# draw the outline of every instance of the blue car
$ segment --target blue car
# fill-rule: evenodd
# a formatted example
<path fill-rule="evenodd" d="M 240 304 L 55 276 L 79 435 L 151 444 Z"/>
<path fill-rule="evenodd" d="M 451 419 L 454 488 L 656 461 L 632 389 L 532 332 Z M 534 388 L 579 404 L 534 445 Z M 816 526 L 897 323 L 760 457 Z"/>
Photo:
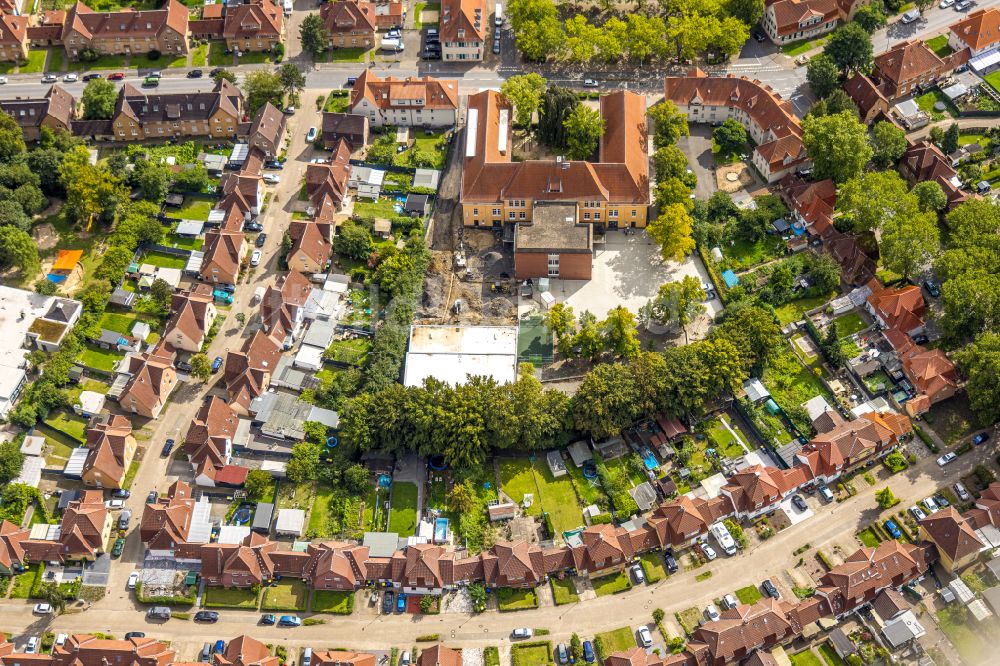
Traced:
<path fill-rule="evenodd" d="M 224 653 L 225 649 L 225 641 L 221 639 L 216 641 L 214 648 L 214 652 L 220 654 Z"/>
<path fill-rule="evenodd" d="M 300 618 L 296 616 L 286 615 L 280 617 L 277 625 L 284 627 L 297 627 L 301 626 L 302 622 Z"/>
<path fill-rule="evenodd" d="M 583 641 L 583 658 L 586 663 L 594 663 L 595 659 L 595 653 L 591 641 Z"/>
<path fill-rule="evenodd" d="M 216 357 L 213 361 L 211 368 L 212 373 L 217 373 L 224 363 L 224 359 L 220 356 L 221 357 Z"/>
<path fill-rule="evenodd" d="M 161 456 L 165 457 L 169 456 L 175 443 L 175 440 L 167 438 L 161 452 Z"/>
<path fill-rule="evenodd" d="M 406 606 L 406 598 L 407 598 L 405 594 L 400 593 L 397 598 L 396 609 L 396 613 L 401 613 L 405 612 Z"/>
<path fill-rule="evenodd" d="M 885 521 L 884 526 L 886 530 L 893 538 L 898 539 L 902 537 L 902 533 L 898 526 L 894 521 L 890 519 Z"/>

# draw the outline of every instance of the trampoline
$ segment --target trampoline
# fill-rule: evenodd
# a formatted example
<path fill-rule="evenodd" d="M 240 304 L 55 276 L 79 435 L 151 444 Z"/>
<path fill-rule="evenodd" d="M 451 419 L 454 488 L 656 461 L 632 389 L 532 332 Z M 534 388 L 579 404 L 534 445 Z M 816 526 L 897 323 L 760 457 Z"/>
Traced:
<path fill-rule="evenodd" d="M 428 460 L 428 467 L 434 471 L 442 471 L 446 470 L 448 466 L 443 455 L 439 454 L 434 454 Z"/>
<path fill-rule="evenodd" d="M 326 441 L 326 449 L 332 449 L 337 447 L 339 443 L 338 437 L 334 436 L 329 436 Z"/>
<path fill-rule="evenodd" d="M 582 468 L 582 472 L 585 478 L 592 480 L 597 478 L 597 469 L 595 463 L 592 461 L 588 461 L 583 464 Z"/>
<path fill-rule="evenodd" d="M 232 517 L 232 523 L 236 525 L 243 525 L 249 523 L 252 516 L 252 512 L 250 506 L 240 506 L 234 513 Z"/>
<path fill-rule="evenodd" d="M 381 488 L 388 488 L 391 486 L 392 480 L 390 476 L 385 474 L 381 474 L 378 479 L 378 486 Z"/>

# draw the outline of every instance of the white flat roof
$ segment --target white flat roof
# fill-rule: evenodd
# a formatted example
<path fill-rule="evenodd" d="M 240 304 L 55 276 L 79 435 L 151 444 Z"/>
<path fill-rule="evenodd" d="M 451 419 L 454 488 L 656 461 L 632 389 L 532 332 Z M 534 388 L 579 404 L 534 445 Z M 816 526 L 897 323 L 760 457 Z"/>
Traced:
<path fill-rule="evenodd" d="M 305 524 L 305 512 L 301 509 L 293 509 L 288 508 L 279 510 L 275 527 L 276 533 L 301 535 Z"/>
<path fill-rule="evenodd" d="M 41 479 L 42 470 L 45 464 L 44 458 L 37 456 L 25 456 L 19 476 L 11 483 L 21 483 L 32 487 L 37 488 Z"/>
<path fill-rule="evenodd" d="M 220 527 L 218 542 L 221 544 L 230 544 L 232 545 L 239 544 L 250 534 L 251 530 L 250 526 L 236 525 L 224 525 Z"/>
<path fill-rule="evenodd" d="M 410 338 L 404 373 L 404 386 L 420 386 L 426 378 L 432 377 L 453 386 L 464 383 L 470 375 L 491 377 L 500 383 L 509 383 L 517 380 L 517 328 L 496 326 L 469 327 L 447 326 L 415 326 L 411 327 Z"/>
<path fill-rule="evenodd" d="M 493 326 L 451 326 L 413 325 L 411 329 L 408 350 L 413 353 L 472 354 L 517 354 L 517 327 Z"/>
<path fill-rule="evenodd" d="M 0 373 L 0 396 L 6 396 L 8 387 L 16 388 L 20 382 L 21 373 L 9 373 L 5 370 L 19 370 L 29 349 L 22 348 L 29 330 L 36 319 L 45 316 L 56 297 L 43 295 L 30 291 L 0 285 L 0 365 L 5 371 Z"/>
<path fill-rule="evenodd" d="M 424 379 L 432 377 L 453 386 L 465 383 L 469 376 L 490 376 L 500 383 L 513 383 L 517 378 L 517 355 L 416 354 L 411 353 L 406 356 L 404 386 L 419 386 L 423 384 Z"/>

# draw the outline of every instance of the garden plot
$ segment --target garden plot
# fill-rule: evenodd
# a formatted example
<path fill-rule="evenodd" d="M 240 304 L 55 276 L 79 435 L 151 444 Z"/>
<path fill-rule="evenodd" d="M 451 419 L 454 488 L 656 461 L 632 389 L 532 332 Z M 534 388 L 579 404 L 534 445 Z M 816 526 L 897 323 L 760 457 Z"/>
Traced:
<path fill-rule="evenodd" d="M 523 504 L 526 495 L 533 495 L 532 504 L 525 510 L 528 515 L 538 517 L 547 511 L 554 533 L 554 537 L 579 527 L 583 524 L 581 507 L 574 492 L 572 479 L 568 474 L 554 479 L 544 459 L 517 458 L 500 460 L 501 489 L 517 504 Z"/>

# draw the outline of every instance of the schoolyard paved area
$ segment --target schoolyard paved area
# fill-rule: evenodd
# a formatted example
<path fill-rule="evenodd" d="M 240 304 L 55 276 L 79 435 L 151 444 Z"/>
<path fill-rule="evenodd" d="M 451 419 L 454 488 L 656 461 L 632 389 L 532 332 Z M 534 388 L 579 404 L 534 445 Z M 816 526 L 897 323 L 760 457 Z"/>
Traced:
<path fill-rule="evenodd" d="M 635 234 L 625 235 L 623 231 L 608 231 L 605 245 L 595 245 L 592 280 L 586 281 L 551 279 L 550 290 L 557 302 L 564 302 L 572 306 L 577 316 L 587 309 L 599 319 L 604 319 L 608 311 L 620 305 L 635 313 L 653 297 L 662 284 L 682 279 L 685 275 L 694 275 L 703 283 L 710 283 L 710 279 L 698 256 L 690 256 L 680 263 L 662 261 L 657 245 L 640 229 Z M 722 309 L 721 302 L 717 299 L 706 304 L 707 313 L 711 318 Z"/>

